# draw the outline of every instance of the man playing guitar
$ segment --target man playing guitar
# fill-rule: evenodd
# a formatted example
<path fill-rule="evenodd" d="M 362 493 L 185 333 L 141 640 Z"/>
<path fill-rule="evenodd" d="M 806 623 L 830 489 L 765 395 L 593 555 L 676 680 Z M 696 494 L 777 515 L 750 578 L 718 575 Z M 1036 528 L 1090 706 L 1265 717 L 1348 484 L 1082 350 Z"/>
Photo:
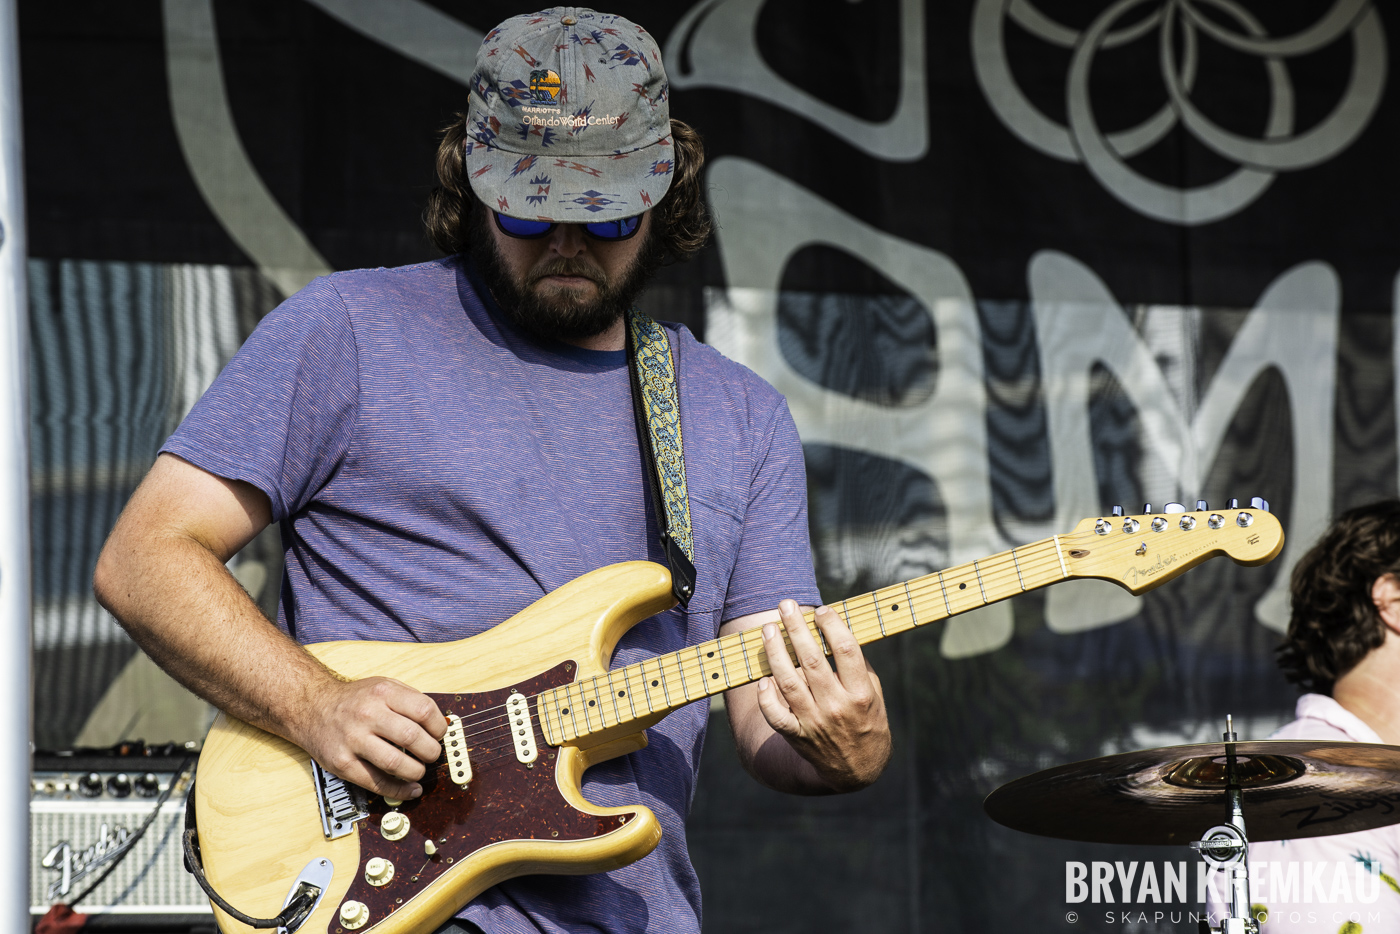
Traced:
<path fill-rule="evenodd" d="M 570 6 L 509 19 L 488 34 L 479 52 L 467 114 L 444 133 L 427 228 L 446 258 L 410 267 L 341 272 L 315 281 L 271 312 L 169 440 L 114 528 L 94 574 L 96 594 L 148 654 L 185 685 L 234 717 L 293 742 L 332 773 L 382 796 L 409 800 L 421 795 L 425 766 L 439 760 L 446 721 L 432 698 L 388 677 L 341 680 L 300 646 L 340 639 L 439 642 L 476 635 L 589 570 L 636 558 L 666 562 L 651 513 L 629 382 L 625 315 L 660 262 L 688 258 L 710 233 L 701 190 L 702 147 L 695 131 L 669 118 L 666 74 L 652 36 L 624 18 Z M 834 669 L 801 620 L 801 606 L 818 602 L 807 535 L 805 479 L 800 442 L 783 399 L 755 375 L 700 343 L 682 326 L 665 326 L 677 372 L 697 578 L 691 601 L 635 626 L 616 647 L 614 666 L 761 625 L 774 676 L 727 692 L 727 710 L 744 766 L 766 786 L 796 794 L 844 793 L 873 783 L 890 757 L 890 734 L 879 681 L 836 612 L 820 608 L 815 618 L 836 659 Z M 501 883 L 476 898 L 442 931 L 699 931 L 701 903 L 683 831 L 708 720 L 708 706 L 692 703 L 648 730 L 648 747 L 589 770 L 584 790 L 598 804 L 640 800 L 657 813 L 665 834 L 652 855 L 622 869 L 588 876 L 526 876 Z M 286 570 L 276 625 L 265 619 L 224 564 L 274 520 L 282 533 Z M 790 663 L 779 621 L 797 652 Z"/>

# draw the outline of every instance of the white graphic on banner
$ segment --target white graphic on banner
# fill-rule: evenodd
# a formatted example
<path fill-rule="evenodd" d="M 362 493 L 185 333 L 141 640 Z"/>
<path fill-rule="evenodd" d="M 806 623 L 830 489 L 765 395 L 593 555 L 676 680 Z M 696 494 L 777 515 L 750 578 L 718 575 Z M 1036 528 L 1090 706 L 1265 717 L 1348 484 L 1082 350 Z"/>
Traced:
<path fill-rule="evenodd" d="M 748 95 L 787 109 L 823 127 L 855 147 L 877 157 L 893 161 L 916 161 L 926 154 L 929 146 L 924 11 L 924 0 L 900 0 L 899 54 L 900 58 L 900 87 L 894 116 L 882 123 L 864 120 L 824 102 L 778 75 L 764 60 L 757 45 L 757 21 L 765 0 L 701 0 L 684 15 L 665 41 L 664 54 L 669 80 L 674 89 L 713 87 Z"/>
<path fill-rule="evenodd" d="M 311 4 L 362 35 L 465 86 L 470 86 L 475 67 L 476 52 L 483 40 L 483 33 L 420 0 L 306 0 Z"/>
<path fill-rule="evenodd" d="M 1005 548 L 992 524 L 985 414 L 986 402 L 980 327 L 970 288 L 957 266 L 940 252 L 896 238 L 861 222 L 785 178 L 745 159 L 721 158 L 710 168 L 709 183 L 720 223 L 718 241 L 729 290 L 710 292 L 706 340 L 720 351 L 755 370 L 786 396 L 803 442 L 836 445 L 910 464 L 933 479 L 946 506 L 950 563 L 967 562 Z M 777 300 L 782 273 L 791 256 L 803 247 L 818 244 L 845 250 L 861 258 L 925 305 L 936 329 L 940 365 L 936 391 L 921 404 L 895 407 L 877 405 L 826 389 L 793 370 L 778 347 Z M 947 658 L 991 652 L 1008 642 L 1012 632 L 1011 608 L 1003 602 L 956 618 L 945 629 L 940 647 Z"/>
<path fill-rule="evenodd" d="M 1271 587 L 1254 608 L 1258 620 L 1282 633 L 1288 621 L 1287 584 L 1292 566 L 1325 526 L 1330 514 L 1333 468 L 1331 444 L 1314 441 L 1333 438 L 1335 376 L 1341 289 L 1335 270 L 1323 263 L 1304 263 L 1285 272 L 1269 286 L 1244 321 L 1194 413 L 1183 411 L 1155 356 L 1101 280 L 1091 270 L 1065 254 L 1046 251 L 1033 257 L 1028 276 L 1037 331 L 1055 482 L 1056 526 L 1064 529 L 1100 508 L 1089 426 L 1090 371 L 1097 362 L 1107 366 L 1130 399 L 1141 420 L 1143 448 L 1155 463 L 1147 468 L 1171 485 L 1177 498 L 1188 502 L 1199 496 L 1231 420 L 1251 385 L 1268 366 L 1278 369 L 1287 387 L 1293 438 L 1294 474 L 1287 542 Z M 1135 616 L 1140 600 L 1112 585 L 1095 581 L 1070 581 L 1047 592 L 1046 625 L 1058 632 L 1079 631 Z M 1241 499 L 1255 491 L 1239 491 Z"/>
<path fill-rule="evenodd" d="M 1095 179 L 1117 199 L 1143 215 L 1168 223 L 1195 225 L 1218 221 L 1239 212 L 1262 195 L 1279 172 L 1309 168 L 1333 157 L 1353 143 L 1373 116 L 1384 91 L 1388 54 L 1379 15 L 1370 0 L 1338 0 L 1314 25 L 1289 37 L 1271 38 L 1257 18 L 1235 0 L 1121 0 L 1106 8 L 1082 33 L 1055 23 L 1034 7 L 1031 0 L 978 0 L 973 19 L 972 52 L 975 70 L 986 99 L 1003 123 L 1021 140 L 1048 155 L 1069 162 L 1083 162 Z M 1200 41 L 1211 41 L 1262 60 L 1270 91 L 1269 112 L 1262 138 L 1243 137 L 1212 122 L 1194 103 Z M 1154 32 L 1167 101 L 1139 126 L 1115 133 L 1104 133 L 1096 116 L 1088 86 L 1096 54 L 1137 41 Z M 1065 89 L 1068 127 L 1039 112 L 1017 85 L 1007 55 L 1004 30 L 1007 20 L 1049 44 L 1073 50 Z M 1301 133 L 1296 130 L 1293 86 L 1285 60 L 1318 51 L 1350 33 L 1353 65 L 1347 86 L 1334 110 L 1316 126 Z M 1197 187 L 1181 188 L 1149 179 L 1126 162 L 1161 141 L 1178 123 L 1202 144 L 1239 167 L 1223 179 Z M 1200 5 L 1211 7 L 1217 16 L 1234 22 L 1229 28 L 1201 12 Z M 1157 5 L 1148 16 L 1132 23 L 1132 13 L 1147 4 Z"/>
<path fill-rule="evenodd" d="M 234 242 L 284 295 L 292 295 L 314 278 L 331 272 L 331 267 L 267 187 L 241 142 L 226 93 L 212 0 L 164 0 L 163 10 L 170 107 L 177 136 L 189 170 L 204 200 Z"/>
<path fill-rule="evenodd" d="M 721 257 L 730 288 L 709 293 L 707 335 L 713 346 L 759 373 L 787 397 L 803 441 L 845 447 L 907 463 L 933 478 L 947 509 L 951 564 L 1024 543 L 1003 541 L 991 519 L 982 336 L 973 296 L 959 268 L 941 253 L 878 231 L 762 166 L 733 157 L 716 161 L 709 178 L 719 220 Z M 1287 583 L 1292 566 L 1329 521 L 1333 477 L 1332 446 L 1311 439 L 1332 439 L 1341 291 L 1335 270 L 1323 263 L 1303 263 L 1278 276 L 1245 317 L 1227 352 L 1197 401 L 1193 366 L 1167 368 L 1173 349 L 1198 335 L 1200 310 L 1176 307 L 1151 308 L 1141 333 L 1096 274 L 1069 256 L 1045 251 L 1032 258 L 1028 275 L 1037 338 L 1055 487 L 1055 519 L 1016 529 L 1028 541 L 1061 531 L 1101 511 L 1089 423 L 1090 379 L 1094 364 L 1104 365 L 1122 386 L 1138 415 L 1146 460 L 1139 478 L 1159 496 L 1193 502 L 1201 493 L 1232 421 L 1251 387 L 1266 369 L 1277 369 L 1287 389 L 1293 442 L 1293 474 L 1287 542 L 1270 587 L 1254 608 L 1258 621 L 1279 632 L 1288 624 Z M 921 302 L 929 311 L 938 334 L 938 390 L 926 402 L 906 407 L 879 406 L 821 387 L 793 369 L 778 345 L 777 305 L 784 266 L 799 249 L 814 244 L 850 251 Z M 1074 580 L 1047 591 L 1046 626 L 1060 634 L 1091 629 L 1136 616 L 1141 601 L 1107 583 Z M 954 621 L 943 637 L 943 653 L 956 658 L 994 650 L 1011 636 L 1011 616 L 994 606 Z M 1236 491 L 1242 499 L 1265 491 Z"/>

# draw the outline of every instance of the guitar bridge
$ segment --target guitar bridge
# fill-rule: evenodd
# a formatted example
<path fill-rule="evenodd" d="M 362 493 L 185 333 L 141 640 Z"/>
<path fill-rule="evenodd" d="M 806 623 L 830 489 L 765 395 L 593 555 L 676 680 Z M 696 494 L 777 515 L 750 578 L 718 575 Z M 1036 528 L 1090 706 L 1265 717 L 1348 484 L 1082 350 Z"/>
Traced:
<path fill-rule="evenodd" d="M 347 782 L 325 770 L 313 759 L 311 763 L 314 786 L 324 834 L 329 841 L 352 833 L 355 823 L 368 817 L 367 793 L 357 786 Z"/>

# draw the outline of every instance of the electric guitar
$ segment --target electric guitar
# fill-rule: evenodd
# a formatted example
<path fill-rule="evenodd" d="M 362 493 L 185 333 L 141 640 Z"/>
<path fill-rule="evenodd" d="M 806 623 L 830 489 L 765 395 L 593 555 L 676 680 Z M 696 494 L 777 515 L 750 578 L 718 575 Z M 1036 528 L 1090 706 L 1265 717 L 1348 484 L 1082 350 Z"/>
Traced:
<path fill-rule="evenodd" d="M 531 873 L 585 874 L 621 867 L 647 855 L 660 842 L 661 826 L 647 807 L 594 807 L 580 793 L 582 774 L 592 765 L 646 746 L 645 730 L 679 707 L 770 674 L 759 630 L 737 633 L 610 671 L 611 650 L 631 626 L 674 605 L 669 572 L 658 564 L 640 561 L 612 565 L 582 576 L 481 635 L 448 644 L 331 642 L 306 646 L 321 662 L 348 679 L 390 675 L 430 695 L 449 720 L 443 759 L 427 770 L 421 799 L 390 801 L 338 779 L 292 743 L 220 713 L 204 744 L 194 799 L 201 862 L 208 881 L 227 904 L 255 918 L 272 918 L 297 899 L 300 907 L 286 929 L 326 934 L 415 934 L 432 931 L 483 890 L 506 879 Z M 1188 511 L 1084 519 L 1073 531 L 843 601 L 837 609 L 862 644 L 925 626 L 969 610 L 1065 580 L 1090 577 L 1114 582 L 1138 595 L 1219 554 L 1253 567 L 1279 555 L 1284 537 L 1278 521 L 1257 498 L 1249 508 Z M 215 905 L 217 922 L 226 934 L 253 931 Z"/>

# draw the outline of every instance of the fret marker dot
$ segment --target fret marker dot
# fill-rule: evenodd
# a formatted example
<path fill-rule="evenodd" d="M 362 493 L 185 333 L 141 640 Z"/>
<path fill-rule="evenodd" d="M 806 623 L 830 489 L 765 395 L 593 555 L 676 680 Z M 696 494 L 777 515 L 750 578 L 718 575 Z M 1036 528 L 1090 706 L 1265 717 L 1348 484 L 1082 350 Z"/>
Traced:
<path fill-rule="evenodd" d="M 651 683 L 652 686 L 658 686 L 659 682 L 657 680 L 653 680 Z"/>
<path fill-rule="evenodd" d="M 564 716 L 569 714 L 569 709 L 567 708 L 563 708 L 561 712 Z"/>
<path fill-rule="evenodd" d="M 711 658 L 714 656 L 714 652 L 710 652 L 706 654 L 708 655 L 706 656 Z"/>
<path fill-rule="evenodd" d="M 959 589 L 961 590 L 965 590 L 967 586 L 965 582 L 959 584 Z"/>
<path fill-rule="evenodd" d="M 619 697 L 624 697 L 625 695 L 625 691 L 619 691 L 618 694 Z"/>
<path fill-rule="evenodd" d="M 712 679 L 718 679 L 719 676 L 718 673 L 714 673 L 713 675 L 712 673 Z"/>
<path fill-rule="evenodd" d="M 595 706 L 595 701 L 591 700 L 588 702 L 590 707 L 591 706 Z"/>
<path fill-rule="evenodd" d="M 899 605 L 897 604 L 893 604 L 892 606 L 892 610 L 894 611 L 898 611 L 899 607 Z"/>

